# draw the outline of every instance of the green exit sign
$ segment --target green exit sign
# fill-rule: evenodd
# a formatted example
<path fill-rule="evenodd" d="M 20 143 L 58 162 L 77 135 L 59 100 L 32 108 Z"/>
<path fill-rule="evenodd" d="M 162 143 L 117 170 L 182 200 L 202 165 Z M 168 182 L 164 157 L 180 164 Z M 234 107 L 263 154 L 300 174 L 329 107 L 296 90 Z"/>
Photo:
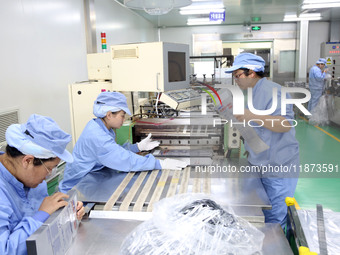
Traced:
<path fill-rule="evenodd" d="M 252 26 L 251 29 L 253 31 L 257 31 L 261 30 L 261 26 Z"/>
<path fill-rule="evenodd" d="M 252 22 L 257 22 L 261 21 L 261 17 L 252 17 Z"/>

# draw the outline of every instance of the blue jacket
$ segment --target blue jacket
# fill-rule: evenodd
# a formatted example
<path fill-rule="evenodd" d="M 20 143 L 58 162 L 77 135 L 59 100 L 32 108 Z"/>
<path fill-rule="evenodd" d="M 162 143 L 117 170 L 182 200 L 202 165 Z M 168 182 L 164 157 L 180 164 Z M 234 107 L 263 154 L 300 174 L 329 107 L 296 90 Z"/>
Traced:
<path fill-rule="evenodd" d="M 323 73 L 321 69 L 317 66 L 315 65 L 310 69 L 309 76 L 309 88 L 312 90 L 323 90 L 324 86 L 325 73 Z"/>
<path fill-rule="evenodd" d="M 122 146 L 116 143 L 115 138 L 115 134 L 113 130 L 108 130 L 100 118 L 96 118 L 89 121 L 76 143 L 73 152 L 74 163 L 67 163 L 65 168 L 63 180 L 59 183 L 59 190 L 65 193 L 78 183 L 84 176 L 90 172 L 99 170 L 105 167 L 124 172 L 150 170 L 157 169 L 161 169 L 160 162 L 151 155 L 141 156 L 136 154 L 139 150 L 136 143 L 132 145 L 127 143 Z"/>
<path fill-rule="evenodd" d="M 43 223 L 49 217 L 48 213 L 38 210 L 44 198 L 48 196 L 47 189 L 47 185 L 45 181 L 37 186 L 36 188 L 27 188 L 20 182 L 0 163 L 0 254 L 13 254 L 18 255 L 23 254 L 27 254 L 26 243 L 26 239 L 36 231 Z M 4 154 L 1 151 L 0 154 Z"/>
<path fill-rule="evenodd" d="M 295 137 L 295 129 L 293 126 L 288 132 L 280 133 L 275 132 L 263 127 L 255 127 L 254 129 L 260 137 L 270 148 L 264 152 L 256 154 L 245 144 L 246 149 L 250 152 L 248 159 L 250 164 L 258 166 L 262 169 L 272 167 L 278 167 L 279 170 L 281 166 L 290 171 L 288 172 L 283 171 L 263 172 L 261 181 L 270 201 L 272 205 L 272 210 L 263 210 L 265 217 L 265 222 L 274 223 L 280 223 L 283 229 L 287 221 L 287 207 L 285 203 L 285 198 L 294 196 L 295 189 L 297 184 L 299 172 L 299 144 Z M 287 119 L 294 119 L 293 105 L 287 105 L 285 117 L 281 113 L 281 86 L 262 77 L 256 84 L 253 89 L 253 93 L 252 97 L 254 108 L 258 110 L 265 110 L 270 108 L 273 102 L 272 97 L 273 88 L 277 87 L 277 109 L 270 115 L 277 116 L 282 116 Z M 287 98 L 291 97 L 287 94 Z"/>
<path fill-rule="evenodd" d="M 277 133 L 263 127 L 255 127 L 255 130 L 259 136 L 270 148 L 262 153 L 255 154 L 245 142 L 245 147 L 249 153 L 248 161 L 253 165 L 285 165 L 292 161 L 299 158 L 299 144 L 295 138 L 295 129 L 293 126 L 288 132 L 282 133 Z M 276 110 L 270 115 L 281 115 L 281 86 L 278 84 L 268 80 L 265 78 L 261 78 L 254 87 L 252 96 L 254 108 L 258 110 L 265 110 L 270 108 L 272 104 L 272 90 L 274 87 L 278 88 L 277 96 L 278 98 Z M 287 105 L 287 109 L 285 119 L 294 119 L 293 105 Z M 253 123 L 254 127 L 256 123 Z"/>

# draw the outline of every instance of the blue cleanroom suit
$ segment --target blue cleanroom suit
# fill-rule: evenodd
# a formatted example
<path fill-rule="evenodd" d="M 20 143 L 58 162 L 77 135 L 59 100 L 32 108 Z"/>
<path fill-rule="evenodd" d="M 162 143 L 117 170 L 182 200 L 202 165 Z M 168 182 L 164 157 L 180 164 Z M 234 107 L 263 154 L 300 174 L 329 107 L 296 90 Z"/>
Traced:
<path fill-rule="evenodd" d="M 136 143 L 132 145 L 127 143 L 122 146 L 115 142 L 115 134 L 113 130 L 108 130 L 100 118 L 96 118 L 89 121 L 79 138 L 74 148 L 73 153 L 74 160 L 73 163 L 67 163 L 65 168 L 63 180 L 59 183 L 59 190 L 65 193 L 78 183 L 87 173 L 99 170 L 106 167 L 120 171 L 128 172 L 131 171 L 139 171 L 157 169 L 161 169 L 160 161 L 156 159 L 152 155 L 142 156 L 136 154 L 139 150 Z"/>
<path fill-rule="evenodd" d="M 287 218 L 287 207 L 285 203 L 286 196 L 293 197 L 297 183 L 299 160 L 299 145 L 295 137 L 295 129 L 293 126 L 288 132 L 280 133 L 275 132 L 263 127 L 254 127 L 255 130 L 259 136 L 270 148 L 262 153 L 255 154 L 245 142 L 245 147 L 249 154 L 248 160 L 251 165 L 262 166 L 285 166 L 290 168 L 290 172 L 285 173 L 282 171 L 272 173 L 267 172 L 262 175 L 262 183 L 272 205 L 272 210 L 264 210 L 265 218 L 266 222 L 280 223 L 283 228 L 285 226 Z M 271 115 L 276 116 L 281 115 L 281 86 L 264 78 L 261 78 L 254 87 L 252 96 L 254 108 L 258 110 L 262 110 L 269 109 L 272 104 L 272 90 L 275 86 L 278 90 L 278 104 L 276 110 Z M 284 117 L 287 119 L 294 119 L 294 114 L 292 105 L 287 105 L 287 112 Z M 256 123 L 252 123 L 253 126 L 257 125 Z"/>
<path fill-rule="evenodd" d="M 322 94 L 324 88 L 324 84 L 325 74 L 317 65 L 315 65 L 310 69 L 309 76 L 309 87 L 311 94 L 311 99 L 308 104 L 308 110 L 310 111 L 314 108 L 315 108 Z"/>
<path fill-rule="evenodd" d="M 49 216 L 48 212 L 38 211 L 44 198 L 48 196 L 46 182 L 44 181 L 35 188 L 27 188 L 20 182 L 0 163 L 0 255 L 11 254 L 16 255 L 27 254 L 26 243 L 26 239 L 32 234 L 46 221 Z M 1 151 L 0 154 L 4 154 Z"/>

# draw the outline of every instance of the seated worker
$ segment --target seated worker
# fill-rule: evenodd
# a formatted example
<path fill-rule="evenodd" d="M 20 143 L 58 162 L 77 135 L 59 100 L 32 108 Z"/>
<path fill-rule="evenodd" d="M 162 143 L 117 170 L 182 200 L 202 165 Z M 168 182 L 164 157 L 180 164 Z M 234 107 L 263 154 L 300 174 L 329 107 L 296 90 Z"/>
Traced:
<path fill-rule="evenodd" d="M 288 120 L 294 119 L 293 104 L 287 104 L 286 109 L 286 113 L 284 116 L 281 110 L 281 85 L 264 78 L 264 73 L 265 61 L 259 56 L 249 53 L 241 53 L 236 57 L 232 67 L 226 70 L 227 73 L 232 73 L 238 86 L 243 90 L 252 90 L 252 103 L 254 108 L 262 111 L 270 109 L 275 100 L 272 98 L 273 90 L 277 89 L 277 106 L 273 113 L 269 115 L 257 115 L 253 113 L 248 109 L 245 109 L 244 114 L 235 116 L 240 122 L 244 121 L 246 122 L 251 121 L 253 127 L 257 134 L 270 148 L 260 153 L 256 154 L 245 141 L 245 149 L 249 152 L 248 161 L 250 165 L 256 166 L 263 172 L 261 181 L 269 199 L 272 205 L 272 210 L 263 210 L 265 217 L 265 222 L 272 223 L 280 223 L 283 229 L 287 221 L 287 208 L 285 201 L 285 197 L 293 197 L 296 187 L 298 179 L 298 170 L 296 174 L 293 169 L 298 169 L 299 163 L 299 144 L 295 137 L 295 128 Z M 286 172 L 265 172 L 264 169 L 269 169 L 275 167 L 281 169 L 292 169 L 292 173 Z"/>
<path fill-rule="evenodd" d="M 106 167 L 120 171 L 128 172 L 133 171 L 139 171 L 159 169 L 167 169 L 180 170 L 188 165 L 185 162 L 173 159 L 157 160 L 153 155 L 140 156 L 135 152 L 144 151 L 148 151 L 158 146 L 159 142 L 151 141 L 151 134 L 140 142 L 132 145 L 127 143 L 122 146 L 116 143 L 115 138 L 115 133 L 112 129 L 117 129 L 122 126 L 126 113 L 131 115 L 124 95 L 118 92 L 101 92 L 98 96 L 94 103 L 93 109 L 93 113 L 97 118 L 90 120 L 77 141 L 73 151 L 74 162 L 66 165 L 63 179 L 59 185 L 60 192 L 66 192 L 78 183 L 84 176 L 90 172 L 100 170 Z"/>
<path fill-rule="evenodd" d="M 49 197 L 47 191 L 47 185 L 44 180 L 57 166 L 61 159 L 71 163 L 72 155 L 65 149 L 72 137 L 61 130 L 58 126 L 52 119 L 38 115 L 32 114 L 26 124 L 14 124 L 8 127 L 6 134 L 6 139 L 7 143 L 6 152 L 0 152 L 0 254 L 27 254 L 26 239 L 36 231 L 49 217 L 54 212 L 58 209 L 68 204 L 65 200 L 69 196 L 59 192 Z M 77 217 L 80 221 L 84 214 L 84 208 L 82 202 L 78 202 L 77 207 Z"/>

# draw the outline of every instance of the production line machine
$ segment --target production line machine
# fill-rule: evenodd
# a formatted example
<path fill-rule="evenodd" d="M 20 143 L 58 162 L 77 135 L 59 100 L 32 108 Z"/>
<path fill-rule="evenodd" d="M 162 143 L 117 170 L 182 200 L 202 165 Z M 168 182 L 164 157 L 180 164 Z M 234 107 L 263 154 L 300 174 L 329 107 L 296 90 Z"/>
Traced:
<path fill-rule="evenodd" d="M 333 79 L 328 82 L 326 88 L 326 93 L 327 97 L 326 99 L 328 112 L 329 120 L 334 123 L 338 125 L 340 125 L 340 77 L 336 78 L 338 79 Z"/>
<path fill-rule="evenodd" d="M 262 254 L 293 254 L 279 224 L 264 223 L 263 209 L 271 209 L 271 205 L 257 173 L 243 173 L 238 170 L 248 165 L 247 160 L 240 158 L 226 158 L 227 149 L 240 149 L 240 135 L 237 130 L 228 129 L 211 104 L 202 112 L 202 90 L 197 85 L 189 87 L 188 46 L 165 43 L 156 43 L 152 45 L 142 44 L 116 47 L 112 45 L 111 52 L 107 56 L 112 57 L 110 62 L 102 54 L 93 61 L 102 60 L 99 67 L 91 62 L 91 78 L 100 77 L 101 82 L 93 81 L 86 83 L 72 84 L 69 88 L 73 143 L 75 143 L 85 125 L 92 117 L 92 104 L 100 91 L 122 91 L 127 97 L 130 110 L 133 114 L 132 119 L 126 122 L 128 137 L 133 142 L 137 142 L 151 133 L 154 140 L 161 142 L 159 147 L 150 152 L 158 159 L 170 158 L 181 159 L 189 164 L 183 171 L 169 170 L 158 170 L 138 172 L 120 172 L 107 168 L 87 174 L 71 191 L 76 194 L 77 199 L 84 202 L 88 211 L 88 218 L 82 221 L 69 247 L 62 247 L 64 243 L 52 243 L 47 236 L 48 231 L 39 231 L 30 237 L 30 254 L 63 254 L 59 251 L 68 251 L 64 254 L 119 254 L 120 246 L 127 234 L 144 221 L 151 218 L 154 205 L 160 200 L 177 195 L 203 193 L 216 199 L 221 206 L 231 206 L 235 214 L 250 222 L 265 234 L 262 250 Z M 154 69 L 161 65 L 163 69 L 151 74 L 147 92 L 140 93 L 142 86 L 132 86 L 138 81 L 125 81 L 131 78 L 121 71 L 119 63 L 128 63 L 130 60 L 134 70 L 139 70 L 138 61 L 143 68 Z M 156 55 L 162 53 L 167 59 L 154 65 L 147 65 L 143 60 L 151 61 L 145 51 L 160 51 Z M 124 90 L 124 81 L 129 82 L 128 92 Z M 46 222 L 45 228 L 50 229 L 53 222 Z M 110 72 L 111 66 L 116 68 Z M 120 84 L 116 87 L 115 80 Z M 152 88 L 150 84 L 157 85 Z"/>
<path fill-rule="evenodd" d="M 328 72 L 331 76 L 331 80 L 327 81 L 326 85 L 327 103 L 329 119 L 332 122 L 340 126 L 340 42 L 326 42 L 321 44 L 321 57 L 325 58 L 327 62 L 327 66 Z"/>

